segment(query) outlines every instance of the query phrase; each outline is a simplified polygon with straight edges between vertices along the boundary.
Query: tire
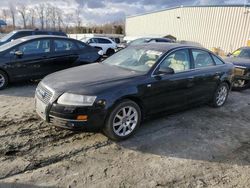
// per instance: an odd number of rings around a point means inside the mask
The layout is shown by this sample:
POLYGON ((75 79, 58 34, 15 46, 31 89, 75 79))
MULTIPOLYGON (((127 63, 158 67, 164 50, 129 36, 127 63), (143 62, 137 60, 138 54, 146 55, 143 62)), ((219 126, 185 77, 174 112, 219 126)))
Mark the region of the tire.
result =
POLYGON ((106 120, 105 125, 103 130, 104 134, 112 140, 117 141, 125 140, 126 139, 135 133, 136 130, 139 126, 141 122, 141 110, 139 106, 134 102, 130 100, 123 100, 114 107, 111 111, 107 119, 106 120), (124 111, 125 109, 125 113, 124 115, 124 111))
POLYGON ((112 49, 108 49, 106 53, 107 56, 110 56, 114 54, 116 52, 112 49))
POLYGON ((0 90, 2 90, 7 87, 7 86, 9 82, 8 77, 6 73, 0 70, 0 90))
POLYGON ((211 105, 216 108, 221 107, 224 105, 228 97, 229 91, 230 91, 229 86, 227 83, 224 82, 220 84, 216 90, 214 94, 213 99, 211 105))

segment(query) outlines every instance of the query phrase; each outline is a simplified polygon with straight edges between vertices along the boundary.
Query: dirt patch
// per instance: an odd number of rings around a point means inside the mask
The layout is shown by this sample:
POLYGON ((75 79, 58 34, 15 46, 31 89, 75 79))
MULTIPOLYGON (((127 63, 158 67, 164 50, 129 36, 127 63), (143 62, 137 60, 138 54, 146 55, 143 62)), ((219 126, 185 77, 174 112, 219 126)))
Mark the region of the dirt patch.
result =
POLYGON ((250 91, 232 92, 226 105, 222 108, 216 109, 205 106, 166 116, 145 122, 140 128, 135 136, 124 142, 114 143, 99 133, 73 132, 55 128, 41 121, 34 111, 34 102, 33 97, 36 84, 20 84, 0 92, 0 185, 5 186, 28 187, 42 186, 61 187, 250 187, 250 108, 250 91))

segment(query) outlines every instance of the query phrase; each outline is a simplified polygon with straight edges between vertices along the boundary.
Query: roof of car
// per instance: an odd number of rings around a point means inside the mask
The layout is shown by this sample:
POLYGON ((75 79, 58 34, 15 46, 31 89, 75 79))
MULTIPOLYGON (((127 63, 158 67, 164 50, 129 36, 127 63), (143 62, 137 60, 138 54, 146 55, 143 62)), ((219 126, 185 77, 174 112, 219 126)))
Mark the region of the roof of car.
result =
POLYGON ((22 29, 18 30, 14 30, 13 32, 20 32, 27 31, 31 31, 34 32, 32 31, 37 32, 52 32, 59 33, 63 33, 63 31, 57 31, 43 30, 29 29, 22 29))
POLYGON ((172 49, 184 47, 190 47, 197 48, 201 48, 201 47, 193 45, 188 45, 176 43, 170 43, 162 42, 159 42, 155 43, 149 43, 141 44, 133 46, 131 46, 137 48, 137 47, 150 50, 155 50, 163 52, 166 52, 172 49))

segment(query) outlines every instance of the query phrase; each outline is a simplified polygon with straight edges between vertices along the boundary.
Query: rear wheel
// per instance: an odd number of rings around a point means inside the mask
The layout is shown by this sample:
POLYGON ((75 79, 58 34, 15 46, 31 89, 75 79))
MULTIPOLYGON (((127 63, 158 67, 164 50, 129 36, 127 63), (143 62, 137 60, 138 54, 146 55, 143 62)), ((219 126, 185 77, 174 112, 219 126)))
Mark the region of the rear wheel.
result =
POLYGON ((214 94, 212 104, 213 107, 220 107, 224 105, 228 97, 229 91, 229 86, 228 84, 224 82, 225 83, 221 83, 218 87, 214 94))
POLYGON ((1 90, 7 87, 8 83, 8 77, 6 73, 0 70, 0 90, 1 90))
POLYGON ((141 111, 139 106, 134 102, 130 100, 124 100, 118 104, 114 107, 106 121, 105 126, 103 131, 110 139, 115 140, 117 141, 126 139, 132 135, 140 124, 141 120, 141 111))
POLYGON ((107 56, 110 56, 114 54, 116 52, 112 49, 108 49, 106 53, 107 56))

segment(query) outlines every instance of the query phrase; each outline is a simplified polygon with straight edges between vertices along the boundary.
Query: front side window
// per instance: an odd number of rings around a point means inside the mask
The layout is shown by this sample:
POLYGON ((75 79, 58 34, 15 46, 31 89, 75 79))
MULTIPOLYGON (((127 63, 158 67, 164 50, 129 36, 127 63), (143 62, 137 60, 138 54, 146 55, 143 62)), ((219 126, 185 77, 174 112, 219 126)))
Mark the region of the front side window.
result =
POLYGON ((123 50, 122 50, 103 61, 103 63, 108 65, 115 66, 129 70, 141 72, 148 72, 151 68, 158 60, 161 57, 162 53, 161 51, 153 50, 138 48, 127 48, 123 50))
POLYGON ((35 41, 29 42, 20 46, 19 46, 18 50, 22 52, 23 52, 24 55, 37 54, 45 53, 49 53, 50 51, 50 40, 37 40, 35 41))
POLYGON ((173 72, 180 72, 185 71, 190 69, 190 60, 189 53, 188 49, 182 49, 184 50, 179 50, 174 52, 168 56, 164 59, 160 66, 160 68, 162 67, 167 68, 171 68, 175 71, 173 72))
POLYGON ((214 62, 212 58, 211 59, 211 55, 207 52, 206 51, 193 49, 192 52, 193 57, 194 61, 194 64, 195 68, 200 68, 205 67, 214 66, 214 62))
POLYGON ((74 42, 67 40, 54 40, 55 52, 61 52, 65 51, 76 50, 77 48, 74 42))

